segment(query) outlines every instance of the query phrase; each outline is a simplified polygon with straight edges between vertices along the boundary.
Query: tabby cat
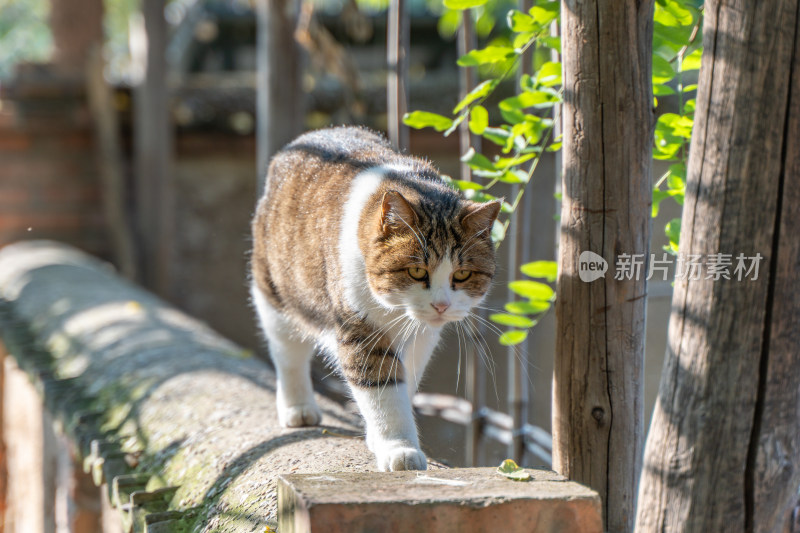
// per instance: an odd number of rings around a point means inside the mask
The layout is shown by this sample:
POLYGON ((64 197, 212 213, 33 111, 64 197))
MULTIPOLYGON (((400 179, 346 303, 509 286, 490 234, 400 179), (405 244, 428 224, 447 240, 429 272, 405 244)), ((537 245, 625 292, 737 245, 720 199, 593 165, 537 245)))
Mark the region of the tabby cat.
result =
POLYGON ((446 323, 463 319, 485 297, 495 271, 495 253, 489 234, 500 209, 500 202, 477 203, 462 199, 427 161, 396 153, 381 136, 362 128, 342 127, 305 133, 274 156, 268 172, 266 188, 253 221, 252 296, 278 376, 277 404, 280 424, 290 427, 318 424, 322 416, 313 395, 309 364, 316 345, 346 380, 366 424, 367 445, 375 455, 379 470, 427 469, 427 461, 420 447, 410 402, 446 323))

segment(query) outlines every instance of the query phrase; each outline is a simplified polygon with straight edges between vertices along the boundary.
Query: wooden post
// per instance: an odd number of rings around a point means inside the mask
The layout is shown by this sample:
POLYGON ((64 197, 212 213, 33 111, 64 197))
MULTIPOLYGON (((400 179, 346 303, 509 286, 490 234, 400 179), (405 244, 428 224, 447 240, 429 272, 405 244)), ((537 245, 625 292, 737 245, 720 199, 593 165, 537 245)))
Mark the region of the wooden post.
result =
POLYGON ((704 57, 699 79, 696 120, 691 144, 680 244, 681 254, 701 256, 703 265, 701 279, 676 279, 665 364, 645 454, 636 531, 679 531, 782 532, 800 488, 800 337, 800 284, 797 277, 800 254, 800 8, 799 0, 771 0, 753 3, 726 0, 706 3, 704 27, 704 57), (730 279, 707 277, 708 264, 721 257, 713 254, 730 254, 730 279), (738 255, 763 258, 745 261, 748 268, 757 261, 759 275, 737 276, 738 255))
POLYGON ((602 497, 607 531, 624 532, 632 530, 643 439, 643 366, 645 333, 646 265, 631 279, 615 280, 615 265, 620 254, 638 254, 644 261, 649 251, 651 189, 652 93, 650 79, 653 1, 617 0, 606 1, 562 0, 562 45, 564 82, 563 195, 556 313, 557 323, 553 399, 553 469, 598 491, 602 497), (579 279, 579 260, 582 252, 593 252, 609 264, 604 276, 590 282, 579 279))
POLYGON ((269 160, 273 155, 302 131, 304 124, 304 111, 305 107, 301 79, 304 62, 304 57, 294 35, 299 15, 299 2, 295 0, 257 0, 257 128, 257 168, 258 198, 263 192, 269 160))
POLYGON ((401 121, 408 108, 407 82, 408 78, 408 57, 410 42, 410 25, 406 0, 390 0, 387 27, 387 64, 388 68, 387 89, 387 104, 389 139, 396 148, 402 151, 408 149, 409 133, 408 127, 401 121))
POLYGON ((170 117, 169 94, 167 83, 168 72, 165 52, 167 41, 167 25, 164 15, 164 2, 160 0, 143 0, 142 7, 146 40, 146 53, 144 79, 134 92, 134 124, 136 212, 139 247, 142 262, 140 270, 143 282, 165 297, 170 289, 170 274, 174 237, 174 205, 171 160, 173 152, 173 137, 170 117))
POLYGON ((91 51, 87 69, 87 95, 95 129, 96 149, 102 183, 103 206, 114 255, 114 261, 122 274, 131 279, 137 279, 137 257, 127 209, 124 165, 117 113, 113 103, 113 90, 107 83, 103 74, 105 65, 100 46, 91 51))

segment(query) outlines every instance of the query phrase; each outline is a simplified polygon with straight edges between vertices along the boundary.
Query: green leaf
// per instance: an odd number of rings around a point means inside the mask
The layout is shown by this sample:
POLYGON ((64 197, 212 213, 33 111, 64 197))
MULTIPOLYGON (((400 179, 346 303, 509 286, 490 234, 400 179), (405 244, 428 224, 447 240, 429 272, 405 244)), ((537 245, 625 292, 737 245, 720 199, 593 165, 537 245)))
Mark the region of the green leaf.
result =
POLYGON ((661 201, 671 196, 668 192, 667 192, 656 189, 654 189, 652 193, 652 211, 651 216, 653 218, 657 217, 659 212, 659 208, 661 201))
POLYGON ((444 7, 455 10, 463 10, 481 6, 485 5, 489 0, 444 0, 444 7))
POLYGON ((501 182, 513 184, 526 183, 528 180, 528 173, 519 169, 515 169, 513 170, 507 170, 501 175, 496 177, 497 180, 501 182))
POLYGON ((675 77, 676 73, 672 63, 658 55, 653 56, 652 77, 653 84, 662 84, 671 80, 675 77))
POLYGON ((530 107, 551 107, 557 100, 547 93, 539 91, 525 91, 516 96, 504 99, 497 105, 502 109, 522 109, 530 107))
POLYGON ((473 50, 458 59, 457 64, 462 67, 469 66, 487 65, 504 61, 517 55, 516 49, 505 46, 489 46, 480 50, 473 50))
POLYGON ((527 330, 509 330, 500 335, 498 340, 500 344, 506 346, 510 346, 518 344, 522 342, 526 339, 528 334, 527 330))
POLYGON ((671 241, 678 242, 680 237, 681 225, 681 218, 676 218, 668 222, 665 228, 665 232, 666 236, 670 238, 671 241))
POLYGON ((455 118, 449 128, 446 129, 443 134, 446 137, 450 135, 465 119, 467 115, 462 113, 455 118))
POLYGON ((518 33, 525 32, 534 32, 540 30, 541 26, 537 23, 533 17, 516 10, 510 10, 507 15, 507 23, 512 32, 518 33))
POLYGON ((692 13, 684 4, 685 3, 678 0, 666 0, 663 5, 663 11, 671 15, 676 22, 681 25, 691 25, 694 20, 692 13))
POLYGON ((688 55, 684 57, 682 61, 681 66, 682 71, 687 71, 700 69, 701 65, 702 53, 702 49, 698 48, 688 55))
POLYGON ((402 121, 407 125, 415 129, 421 129, 427 127, 433 127, 436 131, 441 132, 450 128, 453 123, 452 119, 438 114, 424 111, 413 111, 413 112, 405 114, 402 121))
POLYGON ((522 273, 530 277, 537 278, 543 278, 550 282, 556 281, 557 275, 557 263, 554 261, 535 261, 533 262, 527 263, 521 266, 520 269, 522 273))
POLYGON ((507 302, 504 306, 505 310, 511 313, 518 314, 537 314, 546 311, 551 307, 551 303, 546 301, 537 300, 535 301, 519 301, 507 302))
POLYGON ((498 169, 507 169, 511 167, 517 166, 534 158, 539 154, 534 153, 530 153, 515 157, 507 158, 498 158, 495 162, 494 166, 498 169))
POLYGON ((653 32, 655 36, 675 45, 675 51, 689 41, 693 29, 691 26, 671 25, 658 22, 654 22, 653 32))
POLYGON ((521 49, 527 47, 531 41, 535 41, 537 38, 537 34, 534 32, 522 32, 515 35, 512 43, 514 48, 521 49))
POLYGON ((495 220, 493 224, 491 234, 491 238, 494 243, 499 243, 504 239, 505 235, 505 229, 503 224, 499 220, 495 220))
POLYGON ((490 315, 490 319, 495 322, 502 325, 520 328, 529 328, 535 325, 535 322, 523 316, 503 313, 497 313, 490 315))
POLYGON ((485 107, 479 105, 475 105, 470 112, 469 128, 472 133, 476 135, 482 134, 488 125, 488 112, 485 107))
POLYGON ((538 83, 545 86, 551 86, 560 85, 562 81, 562 64, 559 62, 545 62, 536 73, 537 84, 538 83))
POLYGON ((461 24, 461 11, 455 10, 445 9, 438 20, 437 27, 439 33, 442 37, 449 38, 454 37, 461 24))
POLYGON ((510 136, 510 132, 506 130, 501 128, 497 128, 487 127, 482 134, 482 137, 496 144, 501 146, 505 146, 507 141, 510 136))
POLYGON ((667 85, 663 84, 653 84, 653 94, 656 96, 661 96, 672 95, 677 94, 675 90, 667 85))
POLYGON ((499 84, 500 79, 493 79, 491 80, 486 80, 478 85, 463 98, 453 110, 453 113, 456 114, 473 102, 486 96, 493 91, 495 87, 499 84))
POLYGON ((517 280, 509 283, 509 287, 513 292, 531 300, 536 300, 551 301, 555 294, 551 287, 543 283, 527 280, 517 280))
POLYGON ((451 185, 460 190, 480 190, 485 187, 479 183, 475 182, 460 180, 451 180, 450 183, 451 185))
POLYGON ((527 481, 531 479, 530 474, 520 467, 511 459, 505 459, 497 469, 497 473, 515 481, 527 481))
POLYGON ((496 171, 497 169, 487 157, 477 152, 471 147, 461 158, 461 161, 468 164, 470 168, 491 171, 496 171))
POLYGON ((529 13, 534 20, 541 26, 545 26, 549 24, 558 17, 560 10, 560 2, 556 1, 552 2, 544 2, 532 7, 529 11, 529 13))

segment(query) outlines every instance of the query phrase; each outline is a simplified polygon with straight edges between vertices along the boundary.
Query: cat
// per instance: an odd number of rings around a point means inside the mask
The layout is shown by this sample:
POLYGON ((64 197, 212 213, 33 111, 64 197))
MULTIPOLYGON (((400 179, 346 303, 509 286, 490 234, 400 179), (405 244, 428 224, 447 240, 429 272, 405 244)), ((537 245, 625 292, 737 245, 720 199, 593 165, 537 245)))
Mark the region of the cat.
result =
POLYGON ((500 210, 500 202, 477 203, 463 199, 428 161, 395 152, 383 137, 364 128, 340 127, 304 133, 271 160, 264 193, 252 222, 251 294, 277 374, 277 407, 280 424, 290 427, 318 424, 322 417, 313 395, 309 366, 315 347, 319 347, 344 378, 366 423, 366 440, 380 471, 425 470, 428 462, 420 447, 411 401, 445 324, 463 319, 485 298, 495 272, 495 251, 489 234, 500 210))

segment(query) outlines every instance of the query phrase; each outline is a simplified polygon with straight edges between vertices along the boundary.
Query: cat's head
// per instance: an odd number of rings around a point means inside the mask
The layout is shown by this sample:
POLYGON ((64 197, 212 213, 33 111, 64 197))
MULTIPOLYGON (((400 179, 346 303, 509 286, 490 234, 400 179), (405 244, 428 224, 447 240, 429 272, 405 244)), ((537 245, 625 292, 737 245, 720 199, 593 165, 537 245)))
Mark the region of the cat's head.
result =
POLYGON ((444 195, 432 200, 424 196, 408 198, 396 190, 388 190, 383 196, 374 224, 372 243, 365 252, 367 278, 370 289, 377 300, 387 307, 404 309, 407 315, 421 322, 436 327, 465 318, 471 309, 485 297, 495 272, 495 250, 491 238, 491 229, 500 209, 500 202, 478 203, 464 200, 453 194, 444 195))

